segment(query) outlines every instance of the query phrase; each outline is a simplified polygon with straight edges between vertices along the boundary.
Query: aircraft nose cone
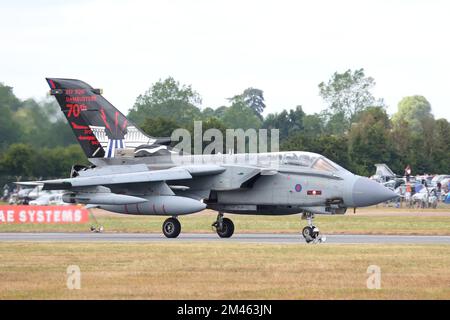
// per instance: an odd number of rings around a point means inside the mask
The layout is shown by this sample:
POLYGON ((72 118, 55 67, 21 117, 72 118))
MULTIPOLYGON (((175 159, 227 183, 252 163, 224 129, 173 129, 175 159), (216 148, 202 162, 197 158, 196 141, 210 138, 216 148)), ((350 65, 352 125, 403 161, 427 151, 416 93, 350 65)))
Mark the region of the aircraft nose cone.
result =
POLYGON ((390 189, 385 187, 377 182, 364 177, 360 177, 355 181, 352 192, 353 200, 355 207, 361 207, 373 205, 387 201, 397 197, 398 195, 390 189))

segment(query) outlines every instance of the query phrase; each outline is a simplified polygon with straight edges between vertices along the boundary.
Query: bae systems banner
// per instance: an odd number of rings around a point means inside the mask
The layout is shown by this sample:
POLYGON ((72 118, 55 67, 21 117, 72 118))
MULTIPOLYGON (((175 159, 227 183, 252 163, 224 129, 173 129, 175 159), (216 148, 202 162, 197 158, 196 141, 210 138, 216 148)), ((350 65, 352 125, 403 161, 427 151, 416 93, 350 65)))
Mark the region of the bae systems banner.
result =
POLYGON ((23 205, 21 206, 0 206, 0 224, 12 224, 16 223, 21 224, 29 223, 44 224, 53 224, 76 223, 84 223, 88 222, 89 216, 88 211, 84 208, 76 206, 35 206, 23 205))

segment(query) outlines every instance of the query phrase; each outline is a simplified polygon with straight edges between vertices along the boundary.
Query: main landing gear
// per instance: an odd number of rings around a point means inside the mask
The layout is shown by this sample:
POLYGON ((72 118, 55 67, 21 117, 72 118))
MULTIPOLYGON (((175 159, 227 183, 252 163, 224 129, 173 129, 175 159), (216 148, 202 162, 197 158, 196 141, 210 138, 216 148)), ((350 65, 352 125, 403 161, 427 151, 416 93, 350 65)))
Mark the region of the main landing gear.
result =
POLYGON ((95 216, 92 211, 92 209, 88 209, 88 211, 90 215, 94 221, 94 223, 90 225, 90 231, 94 233, 101 233, 105 230, 104 229, 103 225, 100 225, 95 217, 95 216))
POLYGON ((308 220, 308 226, 304 227, 302 231, 302 235, 303 235, 307 243, 319 243, 324 242, 326 241, 326 237, 321 235, 319 229, 313 224, 314 214, 309 212, 306 212, 302 214, 302 219, 304 219, 308 220))
MULTIPOLYGON (((216 230, 217 234, 222 238, 228 238, 232 236, 234 232, 234 226, 233 222, 229 219, 223 217, 223 212, 219 212, 217 219, 212 225, 216 230)), ((181 225, 176 217, 172 217, 165 220, 162 226, 162 230, 164 234, 167 238, 177 238, 181 231, 181 225)))
POLYGON ((176 217, 172 217, 165 220, 162 227, 162 230, 164 234, 167 238, 177 238, 181 231, 181 225, 177 218, 176 217))
POLYGON ((223 212, 219 212, 217 218, 217 219, 212 225, 216 230, 217 234, 222 238, 229 238, 233 235, 234 231, 234 225, 232 221, 232 220, 223 217, 223 212))

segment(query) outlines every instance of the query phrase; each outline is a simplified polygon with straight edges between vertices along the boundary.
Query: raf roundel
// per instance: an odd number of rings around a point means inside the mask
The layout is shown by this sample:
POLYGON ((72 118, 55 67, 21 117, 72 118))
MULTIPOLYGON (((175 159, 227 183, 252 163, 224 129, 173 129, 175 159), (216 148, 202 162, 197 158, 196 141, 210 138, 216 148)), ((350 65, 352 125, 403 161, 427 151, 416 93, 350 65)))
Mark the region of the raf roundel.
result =
POLYGON ((296 184, 295 187, 295 191, 297 192, 301 192, 302 188, 301 184, 296 184))

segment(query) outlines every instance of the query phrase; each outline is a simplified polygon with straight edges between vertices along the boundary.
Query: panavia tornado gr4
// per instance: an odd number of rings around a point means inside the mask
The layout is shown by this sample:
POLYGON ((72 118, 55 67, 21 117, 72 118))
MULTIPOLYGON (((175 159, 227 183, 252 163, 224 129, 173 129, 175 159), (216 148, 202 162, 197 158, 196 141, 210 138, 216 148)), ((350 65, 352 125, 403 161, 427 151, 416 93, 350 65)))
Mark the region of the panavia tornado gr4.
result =
POLYGON ((344 214, 348 208, 368 206, 389 200, 397 196, 394 192, 367 178, 355 175, 323 156, 309 152, 298 151, 263 153, 198 155, 180 154, 169 147, 170 139, 150 137, 138 128, 102 96, 102 92, 79 80, 47 78, 51 95, 55 96, 77 139, 92 165, 88 167, 73 165, 70 178, 41 181, 44 190, 65 190, 63 201, 70 203, 79 203, 123 214, 142 215, 159 215, 169 217, 163 222, 162 231, 166 237, 175 238, 180 234, 181 226, 177 216, 198 212, 208 207, 219 212, 213 224, 219 237, 227 238, 233 236, 234 224, 224 213, 264 215, 285 215, 301 213, 308 223, 301 233, 307 242, 324 240, 313 221, 315 214, 344 214))

